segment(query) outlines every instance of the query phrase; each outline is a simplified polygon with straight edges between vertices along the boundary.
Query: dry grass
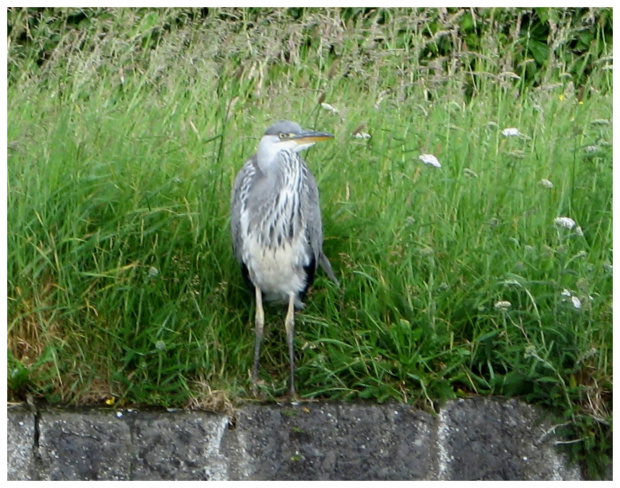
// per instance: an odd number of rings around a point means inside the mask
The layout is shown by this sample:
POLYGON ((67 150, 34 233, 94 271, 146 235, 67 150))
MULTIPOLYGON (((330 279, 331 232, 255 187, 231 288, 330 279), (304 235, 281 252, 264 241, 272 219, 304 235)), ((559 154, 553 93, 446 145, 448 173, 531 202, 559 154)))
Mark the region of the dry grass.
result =
MULTIPOLYGON (((612 380, 611 307, 611 53, 602 53, 606 10, 597 11, 597 23, 564 9, 552 10, 543 44, 555 47, 545 64, 538 63, 525 40, 541 39, 530 10, 330 9, 261 11, 222 9, 203 16, 200 10, 42 10, 36 23, 25 10, 12 9, 9 18, 8 194, 9 384, 11 399, 31 395, 52 403, 150 405, 229 410, 247 399, 252 352, 251 304, 229 248, 228 201, 234 174, 254 149, 261 131, 275 119, 289 118, 336 134, 335 140, 306 154, 321 189, 327 252, 343 285, 337 290, 319 276, 297 330, 298 384, 306 399, 404 401, 431 408, 437 401, 469 394, 515 395, 555 408, 577 443, 569 447, 596 465, 608 451, 612 380), (553 226, 559 215, 575 218, 583 235, 553 226), (591 53, 579 54, 572 39, 592 32, 591 53), (438 157, 443 168, 425 166, 417 157, 428 152, 438 157), (508 126, 520 129, 519 138, 501 135, 508 126), (563 290, 580 299, 583 307, 576 309, 563 290), (553 181, 553 189, 539 185, 542 178, 553 181), (361 130, 372 137, 355 139, 361 130)), ((273 400, 285 390, 287 358, 279 314, 270 310, 261 381, 273 400)))

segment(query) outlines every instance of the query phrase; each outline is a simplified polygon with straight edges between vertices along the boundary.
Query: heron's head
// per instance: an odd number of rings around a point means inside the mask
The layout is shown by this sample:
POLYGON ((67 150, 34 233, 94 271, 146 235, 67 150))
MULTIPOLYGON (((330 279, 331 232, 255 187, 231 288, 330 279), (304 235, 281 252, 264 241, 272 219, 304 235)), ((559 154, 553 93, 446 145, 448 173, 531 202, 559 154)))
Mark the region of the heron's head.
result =
POLYGON ((270 161, 279 151, 287 149, 299 152, 312 146, 317 142, 328 139, 333 138, 332 134, 314 131, 304 130, 296 123, 289 121, 280 121, 270 126, 266 131, 259 144, 258 149, 259 159, 266 158, 270 161))

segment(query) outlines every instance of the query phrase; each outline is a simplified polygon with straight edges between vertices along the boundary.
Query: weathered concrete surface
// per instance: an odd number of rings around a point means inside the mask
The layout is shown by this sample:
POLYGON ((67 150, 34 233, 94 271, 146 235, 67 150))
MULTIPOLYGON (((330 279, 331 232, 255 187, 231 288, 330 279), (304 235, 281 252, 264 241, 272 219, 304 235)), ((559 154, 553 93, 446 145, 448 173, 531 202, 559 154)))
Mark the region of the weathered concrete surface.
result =
POLYGON ((39 419, 38 463, 40 467, 39 475, 45 480, 119 480, 126 479, 131 467, 131 456, 126 455, 132 448, 130 427, 125 423, 119 422, 114 412, 95 412, 78 414, 69 411, 41 412, 39 419))
POLYGON ((34 465, 33 448, 36 435, 35 432, 35 417, 29 410, 20 408, 19 409, 9 410, 7 430, 7 478, 10 480, 29 480, 31 475, 34 471, 34 465))
POLYGON ((304 403, 297 405, 251 405, 240 409, 233 418, 218 414, 192 411, 173 412, 92 410, 85 411, 41 410, 36 415, 23 408, 8 408, 8 480, 450 480, 547 480, 580 479, 579 468, 570 465, 556 447, 548 418, 543 411, 514 400, 474 398, 447 403, 436 416, 402 405, 377 405, 304 403))
POLYGON ((540 415, 540 411, 516 400, 493 401, 483 398, 475 398, 468 400, 460 400, 448 403, 439 413, 438 444, 440 463, 440 478, 450 480, 549 480, 580 479, 580 473, 576 466, 569 467, 545 439, 551 426, 540 415))
POLYGON ((429 414, 398 405, 386 407, 354 405, 311 404, 302 406, 279 408, 255 406, 242 410, 237 420, 236 429, 238 433, 229 444, 238 453, 247 453, 238 457, 245 462, 232 465, 230 475, 234 479, 275 480, 415 480, 432 478, 434 459, 430 448, 434 444, 433 419, 429 414))
POLYGON ((133 424, 134 463, 131 479, 140 480, 228 480, 227 470, 228 458, 221 448, 221 442, 228 427, 228 417, 221 415, 210 415, 198 412, 185 412, 163 413, 144 412, 136 415, 133 424))

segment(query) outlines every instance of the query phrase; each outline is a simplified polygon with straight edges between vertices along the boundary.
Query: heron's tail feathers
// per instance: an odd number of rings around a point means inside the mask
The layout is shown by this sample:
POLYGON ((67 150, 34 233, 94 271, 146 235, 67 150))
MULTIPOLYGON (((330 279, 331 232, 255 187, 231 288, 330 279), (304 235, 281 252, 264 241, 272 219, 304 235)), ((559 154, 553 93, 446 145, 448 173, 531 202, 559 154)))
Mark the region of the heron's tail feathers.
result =
POLYGON ((339 286, 339 282, 337 278, 335 276, 333 271, 329 260, 325 254, 321 253, 319 261, 320 266, 321 266, 326 273, 329 278, 338 286, 339 286))

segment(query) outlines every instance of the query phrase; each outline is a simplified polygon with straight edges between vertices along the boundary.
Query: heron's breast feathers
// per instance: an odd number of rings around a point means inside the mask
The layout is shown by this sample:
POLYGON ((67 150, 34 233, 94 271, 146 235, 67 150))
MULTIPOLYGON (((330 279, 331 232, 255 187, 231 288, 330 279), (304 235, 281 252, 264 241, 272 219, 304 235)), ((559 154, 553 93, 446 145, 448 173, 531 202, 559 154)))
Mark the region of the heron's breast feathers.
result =
POLYGON ((258 173, 256 168, 250 168, 241 184, 240 193, 241 203, 239 221, 241 259, 248 269, 251 280, 263 290, 269 299, 287 298, 290 292, 300 293, 307 288, 306 268, 316 262, 317 257, 311 246, 304 206, 305 176, 303 161, 294 159, 289 161, 280 168, 280 172, 268 175, 258 173))

